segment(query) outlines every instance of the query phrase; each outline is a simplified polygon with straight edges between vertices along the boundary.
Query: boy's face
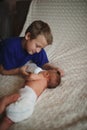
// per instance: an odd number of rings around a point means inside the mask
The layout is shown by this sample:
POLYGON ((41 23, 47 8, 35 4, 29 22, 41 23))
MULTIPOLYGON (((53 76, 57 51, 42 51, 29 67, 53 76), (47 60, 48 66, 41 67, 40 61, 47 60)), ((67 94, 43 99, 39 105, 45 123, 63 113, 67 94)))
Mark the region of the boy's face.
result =
POLYGON ((30 39, 30 35, 28 35, 27 39, 25 36, 26 40, 25 48, 28 53, 32 55, 32 54, 37 53, 38 53, 42 50, 41 49, 47 46, 47 42, 44 36, 45 35, 38 35, 36 39, 30 39))

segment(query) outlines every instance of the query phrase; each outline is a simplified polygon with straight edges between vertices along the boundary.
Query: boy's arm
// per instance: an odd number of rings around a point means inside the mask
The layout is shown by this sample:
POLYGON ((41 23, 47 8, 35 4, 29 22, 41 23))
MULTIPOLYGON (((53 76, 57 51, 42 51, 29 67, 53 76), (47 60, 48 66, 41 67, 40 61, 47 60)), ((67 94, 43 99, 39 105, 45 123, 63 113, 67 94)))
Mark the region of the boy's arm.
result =
POLYGON ((42 68, 47 70, 54 69, 60 72, 61 76, 64 76, 64 71, 61 69, 57 67, 55 67, 55 66, 48 63, 44 64, 42 68))
POLYGON ((12 69, 8 70, 4 69, 2 65, 0 65, 0 74, 5 75, 16 75, 16 74, 20 75, 18 74, 23 75, 28 75, 27 71, 26 73, 27 66, 23 66, 19 68, 12 69))

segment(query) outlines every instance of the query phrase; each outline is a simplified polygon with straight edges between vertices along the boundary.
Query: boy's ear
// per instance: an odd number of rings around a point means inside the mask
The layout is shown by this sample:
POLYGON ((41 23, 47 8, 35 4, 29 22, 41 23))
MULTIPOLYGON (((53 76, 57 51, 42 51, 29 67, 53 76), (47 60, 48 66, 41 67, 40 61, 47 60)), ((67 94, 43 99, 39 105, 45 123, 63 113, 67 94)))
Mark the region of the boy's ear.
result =
POLYGON ((28 40, 30 39, 30 32, 27 32, 25 35, 25 39, 28 40))

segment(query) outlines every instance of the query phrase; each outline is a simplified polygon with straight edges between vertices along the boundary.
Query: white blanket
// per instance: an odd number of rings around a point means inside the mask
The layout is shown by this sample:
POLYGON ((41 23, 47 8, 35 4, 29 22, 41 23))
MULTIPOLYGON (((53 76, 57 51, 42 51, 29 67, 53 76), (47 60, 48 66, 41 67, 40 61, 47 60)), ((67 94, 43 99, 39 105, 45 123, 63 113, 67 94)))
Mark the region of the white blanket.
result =
MULTIPOLYGON (((21 35, 24 35, 24 32, 31 22, 37 19, 43 20, 49 23, 50 27, 51 27, 54 39, 53 44, 53 45, 46 47, 47 54, 49 58, 50 62, 63 69, 65 73, 65 75, 62 79, 61 85, 55 89, 50 90, 48 89, 40 96, 35 107, 35 110, 31 117, 27 120, 20 123, 15 124, 9 129, 12 130, 65 130, 87 130, 87 0, 33 0, 27 15, 27 18, 24 25, 21 35)), ((0 94, 1 96, 12 92, 17 90, 23 83, 24 82, 22 78, 17 76, 4 76, 0 75, 0 94)))

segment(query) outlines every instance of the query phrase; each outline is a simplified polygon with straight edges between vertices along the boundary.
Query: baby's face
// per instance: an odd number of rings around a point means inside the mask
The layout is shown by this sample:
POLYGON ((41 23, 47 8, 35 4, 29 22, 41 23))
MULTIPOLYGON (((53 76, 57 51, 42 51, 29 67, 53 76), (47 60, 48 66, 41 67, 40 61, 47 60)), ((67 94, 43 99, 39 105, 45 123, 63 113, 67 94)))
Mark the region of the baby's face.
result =
POLYGON ((61 80, 60 73, 56 70, 49 70, 48 73, 49 71, 48 84, 48 88, 54 88, 58 86, 60 84, 61 80))
POLYGON ((50 79, 55 78, 57 74, 57 71, 55 70, 48 70, 49 75, 50 79))
POLYGON ((56 76, 56 72, 57 74, 56 70, 46 70, 39 72, 46 78, 50 77, 48 78, 52 79, 50 78, 55 78, 56 76))

